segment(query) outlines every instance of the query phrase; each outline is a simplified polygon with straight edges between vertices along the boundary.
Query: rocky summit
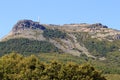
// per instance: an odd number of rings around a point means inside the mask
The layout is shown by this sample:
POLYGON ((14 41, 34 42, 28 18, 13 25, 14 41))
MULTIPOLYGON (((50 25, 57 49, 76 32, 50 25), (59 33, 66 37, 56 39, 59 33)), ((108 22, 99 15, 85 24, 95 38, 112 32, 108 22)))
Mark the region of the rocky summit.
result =
POLYGON ((20 30, 29 29, 27 28, 32 29, 39 29, 44 30, 46 28, 38 23, 40 22, 35 22, 31 20, 21 20, 17 22, 14 26, 12 30, 12 31, 16 31, 15 32, 19 30, 20 30))

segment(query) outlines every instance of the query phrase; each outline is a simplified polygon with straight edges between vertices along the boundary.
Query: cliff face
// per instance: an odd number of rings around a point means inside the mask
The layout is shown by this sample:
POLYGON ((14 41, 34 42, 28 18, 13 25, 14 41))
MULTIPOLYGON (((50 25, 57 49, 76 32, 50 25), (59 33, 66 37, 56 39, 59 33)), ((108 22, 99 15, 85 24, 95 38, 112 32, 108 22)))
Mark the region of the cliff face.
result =
POLYGON ((46 28, 38 23, 40 22, 34 22, 31 20, 21 20, 19 21, 15 24, 15 25, 12 30, 13 32, 17 32, 18 30, 31 29, 39 29, 44 30, 46 28))
MULTIPOLYGON (((96 50, 92 53, 98 53, 96 52, 100 50, 96 48, 98 47, 94 47, 98 44, 100 44, 100 48, 103 49, 101 46, 101 44, 113 44, 109 42, 112 42, 117 39, 119 39, 118 36, 119 34, 120 36, 120 31, 114 30, 109 28, 105 25, 100 24, 102 23, 90 24, 85 24, 87 23, 81 24, 68 24, 62 25, 44 24, 40 24, 31 20, 21 20, 17 22, 9 34, 2 39, 2 41, 6 41, 10 39, 19 38, 26 38, 31 40, 46 41, 47 41, 53 44, 58 48, 64 52, 64 53, 68 53, 77 56, 82 56, 80 55, 85 54, 87 57, 91 57, 95 59, 97 58, 96 55, 91 54, 91 48, 95 49, 96 50), (101 41, 105 41, 109 43, 104 43, 101 41), (97 40, 99 41, 96 41, 97 40)), ((99 59, 105 59, 103 55, 101 56, 103 57, 99 57, 99 59)), ((111 51, 115 49, 111 49, 112 47, 114 48, 114 46, 110 47, 111 51)), ((118 49, 118 45, 117 48, 115 47, 116 51, 118 49)), ((109 48, 109 47, 105 47, 105 48, 109 48)), ((103 45, 102 45, 103 47, 105 46, 103 45)), ((101 52, 100 52, 101 54, 103 53, 101 52)), ((108 50, 105 51, 108 51, 109 49, 108 50)))
POLYGON ((44 40, 46 39, 42 36, 43 30, 47 29, 42 25, 38 23, 40 22, 35 22, 31 20, 21 20, 19 21, 15 24, 10 32, 11 33, 7 33, 9 34, 7 35, 1 39, 1 41, 5 41, 11 39, 17 38, 21 38, 36 39, 37 38, 39 40, 44 40), (40 35, 37 35, 38 34, 40 35))

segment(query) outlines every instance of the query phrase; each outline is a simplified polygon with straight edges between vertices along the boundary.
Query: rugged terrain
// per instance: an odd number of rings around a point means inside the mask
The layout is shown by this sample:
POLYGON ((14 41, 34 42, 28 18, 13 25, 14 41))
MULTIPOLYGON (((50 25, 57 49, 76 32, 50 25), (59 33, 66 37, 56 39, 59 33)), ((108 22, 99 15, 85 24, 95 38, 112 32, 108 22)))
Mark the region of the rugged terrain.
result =
MULTIPOLYGON (((90 50, 89 52, 88 46, 85 45, 84 41, 87 41, 92 40, 94 44, 96 42, 93 40, 103 41, 107 41, 109 43, 113 42, 120 39, 120 31, 108 28, 106 25, 102 25, 101 23, 91 24, 81 23, 83 24, 66 24, 62 25, 46 24, 39 24, 39 22, 35 22, 31 20, 20 20, 15 24, 13 28, 8 35, 1 39, 2 42, 5 41, 12 39, 21 38, 26 38, 32 40, 43 41, 47 41, 53 44, 54 44, 54 46, 61 50, 65 53, 69 53, 76 56, 80 56, 81 54, 85 54, 86 56, 91 57, 95 59, 97 58, 94 54, 93 56, 90 50)), ((99 56, 99 59, 104 60, 105 58, 105 56, 99 56)), ((118 50, 119 52, 119 48, 117 48, 118 50)))
MULTIPOLYGON (((79 55, 84 54, 88 57, 95 58, 93 59, 99 58, 101 60, 105 60, 106 58, 106 56, 102 55, 99 52, 95 51, 94 52, 89 49, 89 48, 96 46, 93 44, 99 45, 99 41, 101 46, 105 47, 104 44, 108 44, 108 46, 114 47, 115 48, 114 50, 112 48, 110 51, 106 51, 108 52, 112 51, 112 50, 119 51, 119 45, 109 45, 109 44, 113 44, 114 41, 118 41, 120 38, 120 31, 108 28, 106 25, 102 25, 101 23, 91 24, 81 23, 83 24, 66 24, 62 25, 46 24, 39 24, 39 22, 35 22, 31 20, 20 20, 15 24, 13 28, 8 35, 1 39, 1 43, 2 42, 12 39, 26 38, 32 40, 43 41, 47 41, 53 44, 54 44, 54 46, 61 50, 62 50, 62 52, 71 54, 77 56, 81 56, 79 55), (96 54, 95 54, 95 52, 98 53, 100 54, 96 54), (91 42, 91 47, 89 45, 91 42), (106 43, 101 43, 104 42, 106 43)), ((103 49, 102 47, 101 51, 103 49)), ((94 47, 93 50, 95 49, 94 47)), ((107 46, 106 48, 108 48, 107 46)))
POLYGON ((10 32, 4 37, 0 40, 0 56, 4 56, 3 55, 8 53, 15 52, 22 54, 26 56, 27 55, 34 54, 38 56, 41 61, 44 61, 49 62, 49 60, 57 59, 60 61, 64 62, 71 61, 79 64, 88 62, 89 63, 99 70, 101 70, 106 74, 118 74, 119 77, 120 71, 120 31, 118 30, 112 29, 107 26, 100 23, 90 24, 85 23, 79 24, 66 24, 62 25, 46 24, 40 24, 39 22, 35 22, 31 20, 20 20, 15 24, 10 32))

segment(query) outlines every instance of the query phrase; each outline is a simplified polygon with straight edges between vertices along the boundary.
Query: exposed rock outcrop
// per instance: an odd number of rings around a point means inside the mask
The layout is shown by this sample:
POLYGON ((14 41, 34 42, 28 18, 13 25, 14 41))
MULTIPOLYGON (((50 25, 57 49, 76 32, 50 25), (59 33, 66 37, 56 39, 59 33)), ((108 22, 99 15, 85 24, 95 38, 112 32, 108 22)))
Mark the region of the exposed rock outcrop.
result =
POLYGON ((114 37, 115 40, 120 40, 120 34, 116 34, 114 37))
POLYGON ((98 28, 107 28, 109 27, 100 23, 95 23, 97 24, 92 24, 93 27, 98 28))
POLYGON ((39 24, 39 22, 34 22, 31 20, 21 20, 17 22, 14 26, 12 30, 12 31, 17 32, 15 31, 27 29, 29 28, 30 29, 39 29, 44 30, 46 28, 44 26, 39 24))
POLYGON ((12 29, 9 34, 2 38, 1 41, 5 41, 10 39, 19 38, 27 38, 37 40, 45 40, 45 39, 42 34, 43 32, 43 30, 47 29, 42 25, 38 23, 40 22, 36 22, 31 20, 21 20, 17 22, 12 29))

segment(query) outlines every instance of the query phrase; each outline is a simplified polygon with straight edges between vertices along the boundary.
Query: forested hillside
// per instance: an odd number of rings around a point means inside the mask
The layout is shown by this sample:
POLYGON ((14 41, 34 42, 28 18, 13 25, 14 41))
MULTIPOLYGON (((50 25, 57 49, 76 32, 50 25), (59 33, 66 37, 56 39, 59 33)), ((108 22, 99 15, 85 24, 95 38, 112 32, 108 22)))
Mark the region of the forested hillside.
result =
POLYGON ((59 54, 60 50, 59 49, 49 42, 47 41, 43 41, 31 40, 23 38, 19 38, 15 39, 12 39, 7 41, 1 42, 0 43, 0 55, 1 55, 13 52, 21 53, 22 54, 27 55, 35 53, 35 54, 40 53, 45 53, 58 52, 59 54))
POLYGON ((114 54, 119 52, 120 46, 120 40, 109 41, 105 39, 101 40, 97 38, 91 38, 91 35, 87 32, 82 32, 78 33, 75 33, 76 36, 78 41, 81 46, 85 46, 92 55, 100 57, 107 57, 110 53, 114 53, 114 54))

